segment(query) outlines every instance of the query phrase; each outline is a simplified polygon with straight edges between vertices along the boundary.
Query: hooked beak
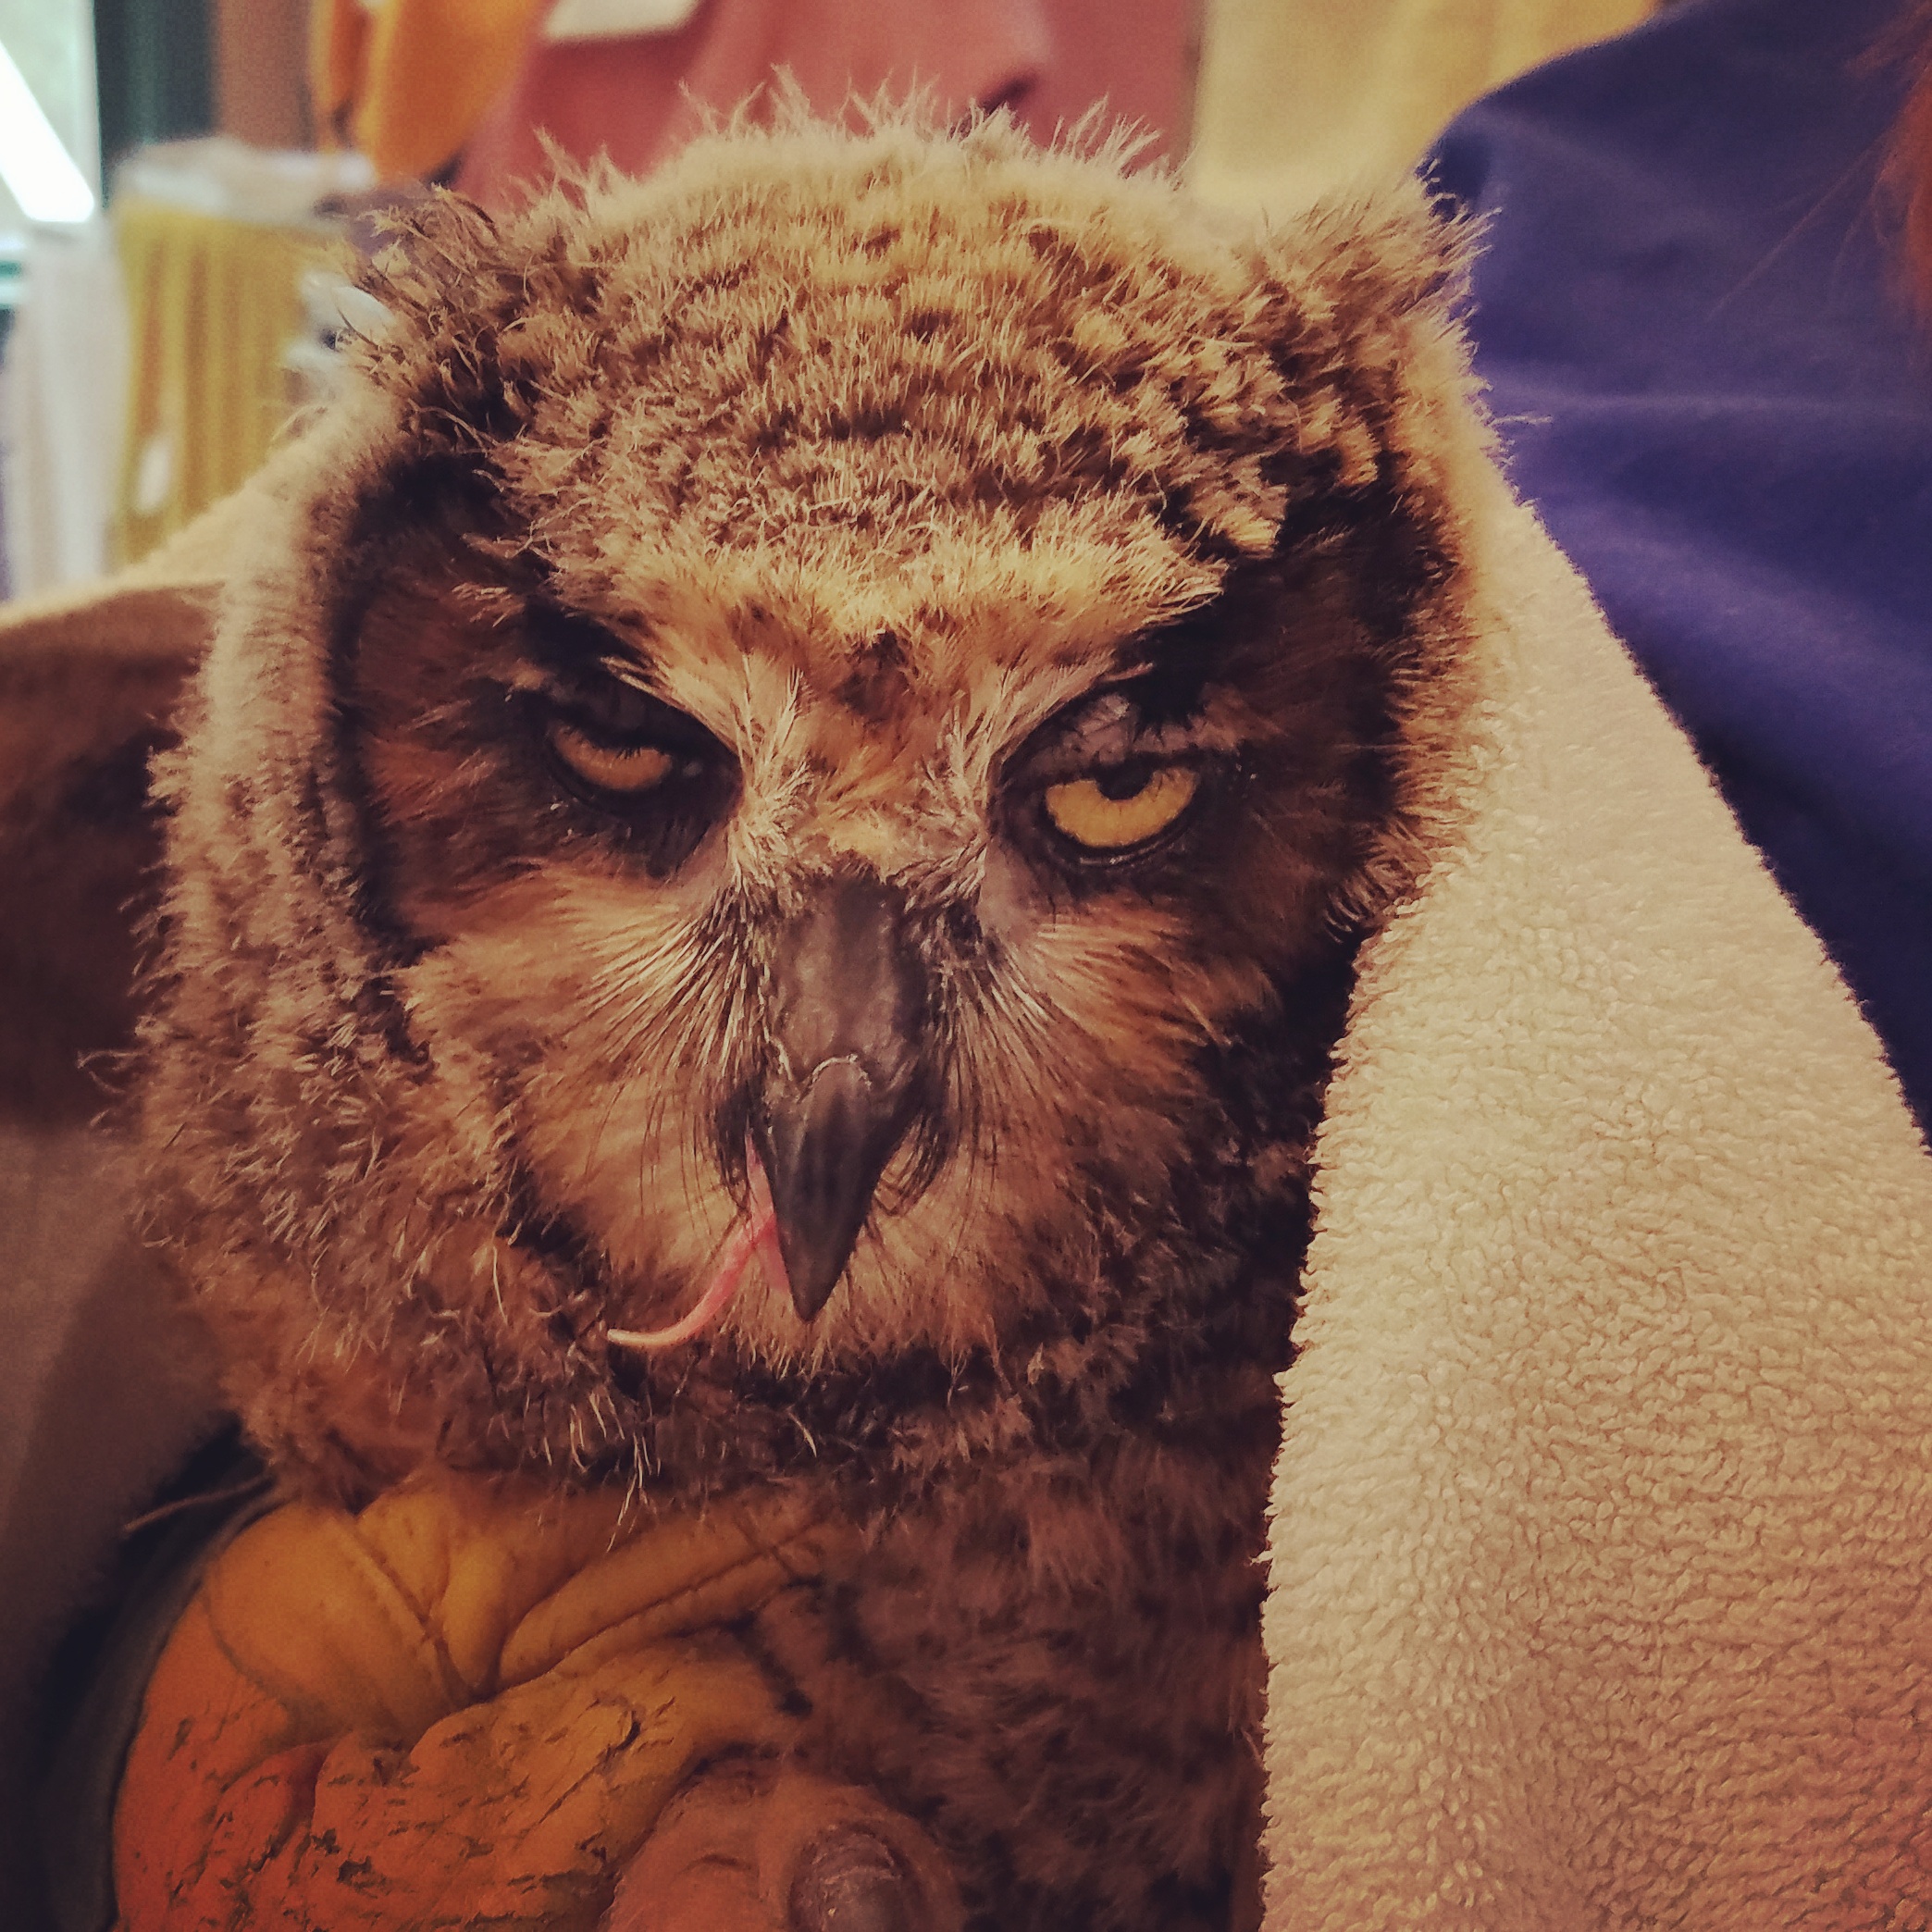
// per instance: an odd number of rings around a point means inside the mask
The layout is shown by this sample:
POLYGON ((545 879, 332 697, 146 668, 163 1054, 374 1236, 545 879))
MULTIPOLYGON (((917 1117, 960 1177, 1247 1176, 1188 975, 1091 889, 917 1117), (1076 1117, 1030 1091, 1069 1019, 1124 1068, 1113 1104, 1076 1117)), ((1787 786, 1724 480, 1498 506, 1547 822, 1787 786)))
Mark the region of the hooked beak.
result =
POLYGON ((775 1063, 753 1108, 751 1137, 770 1186, 779 1244, 796 1311, 803 1321, 816 1317, 842 1276, 870 1213, 879 1178, 914 1118, 920 1040, 927 1016, 923 978, 906 941, 903 901, 876 878, 848 877, 832 881, 785 934, 772 980, 775 1063))

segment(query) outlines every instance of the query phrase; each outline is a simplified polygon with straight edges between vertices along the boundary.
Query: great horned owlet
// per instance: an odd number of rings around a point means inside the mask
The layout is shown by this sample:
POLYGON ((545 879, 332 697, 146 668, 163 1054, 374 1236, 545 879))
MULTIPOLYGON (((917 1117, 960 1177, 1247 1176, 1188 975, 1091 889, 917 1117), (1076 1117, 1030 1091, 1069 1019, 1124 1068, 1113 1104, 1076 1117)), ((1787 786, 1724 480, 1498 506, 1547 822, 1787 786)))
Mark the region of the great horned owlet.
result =
POLYGON ((820 1489, 865 1533, 859 1570, 823 1596, 818 1630, 769 1636, 890 1690, 861 1728, 819 1699, 811 1751, 920 1819, 954 1863, 972 1923, 1003 1927, 1220 1927, 1244 1913, 1257 1820, 1262 1517, 1310 1201, 1311 1147, 1359 946, 1426 862, 1467 628, 1455 452, 1470 443, 1453 250, 1416 195, 1247 236, 1104 153, 1038 152, 997 119, 939 136, 903 123, 707 138, 654 180, 579 181, 498 221, 449 195, 423 204, 367 279, 389 318, 352 350, 347 392, 302 441, 226 609, 182 749, 167 767, 172 872, 146 1108, 159 1220, 224 1353, 229 1397, 288 1485, 355 1501, 428 1462, 628 1487, 646 1509, 783 1484, 820 1489))

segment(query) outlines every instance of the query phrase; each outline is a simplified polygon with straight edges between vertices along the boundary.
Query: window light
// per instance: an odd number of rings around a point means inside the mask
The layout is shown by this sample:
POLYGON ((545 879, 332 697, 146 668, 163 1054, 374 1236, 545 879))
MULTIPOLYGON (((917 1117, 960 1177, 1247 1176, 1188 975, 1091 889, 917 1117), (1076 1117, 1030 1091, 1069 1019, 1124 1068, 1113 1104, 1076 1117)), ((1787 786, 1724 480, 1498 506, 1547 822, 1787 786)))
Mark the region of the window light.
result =
POLYGON ((95 199, 92 189, 57 135, 4 43, 0 43, 0 176, 28 218, 34 222, 82 223, 94 212, 95 199))

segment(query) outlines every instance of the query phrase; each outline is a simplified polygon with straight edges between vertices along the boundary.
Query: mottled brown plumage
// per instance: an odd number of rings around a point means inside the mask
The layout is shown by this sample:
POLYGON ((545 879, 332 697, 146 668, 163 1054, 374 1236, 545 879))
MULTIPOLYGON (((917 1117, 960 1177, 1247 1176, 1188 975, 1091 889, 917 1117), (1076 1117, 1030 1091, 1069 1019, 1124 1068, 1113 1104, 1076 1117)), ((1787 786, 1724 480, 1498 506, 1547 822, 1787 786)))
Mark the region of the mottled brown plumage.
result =
POLYGON ((183 751, 169 765, 174 875, 146 1119, 160 1222, 223 1347, 231 1398, 289 1481, 353 1500, 430 1458, 630 1486, 653 1505, 770 1482, 830 1485, 871 1539, 861 1572, 761 1641, 810 1703, 821 1766, 877 1786, 935 1831, 987 1926, 1225 1925, 1253 1839, 1262 1517, 1325 1073, 1346 1011, 1354 948, 1426 862, 1459 693, 1463 591, 1449 465, 1468 440, 1446 246, 1413 197, 1258 240, 1220 230, 1162 180, 1123 176, 1117 155, 1037 154, 997 121, 943 138, 904 124, 714 138, 652 181, 582 183, 500 225, 451 198, 428 204, 373 277, 392 324, 355 353, 352 391, 288 462, 221 627, 183 751), (745 1198, 747 1133, 771 1156, 787 1057, 827 981, 811 948, 876 931, 906 1058, 866 1228, 813 1319, 757 1275, 709 1337, 655 1356, 608 1341, 681 1313, 745 1198), (1080 843, 1055 816, 1070 799, 1101 827, 1152 825, 1121 847, 1080 843))

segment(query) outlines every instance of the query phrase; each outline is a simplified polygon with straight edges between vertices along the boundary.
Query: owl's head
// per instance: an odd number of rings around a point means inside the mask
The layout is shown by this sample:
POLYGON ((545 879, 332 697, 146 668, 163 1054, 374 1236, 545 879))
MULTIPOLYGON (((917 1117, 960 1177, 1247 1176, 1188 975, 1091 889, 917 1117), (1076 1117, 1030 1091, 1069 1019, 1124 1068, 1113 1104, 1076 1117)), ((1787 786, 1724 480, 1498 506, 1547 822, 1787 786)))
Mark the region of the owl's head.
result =
POLYGON ((948 136, 895 123, 855 136, 811 126, 710 139, 650 181, 583 181, 500 222, 449 196, 429 203, 370 276, 388 319, 353 351, 351 390, 283 461, 171 768, 173 878, 146 1117, 163 1224, 223 1344, 235 1401, 291 1470, 351 1492, 427 1457, 698 1482, 882 1443, 916 1460, 1021 1428, 1080 1430, 1124 1400, 1158 1402, 1160 1365, 1209 1346, 1266 1357, 1282 1333, 1306 1222, 1307 1151, 1356 946, 1427 853, 1463 635, 1458 474, 1480 445, 1452 319, 1454 266, 1418 196, 1246 240, 1107 154, 1041 153, 997 120, 948 136), (780 1249, 689 1342, 647 1355, 610 1340, 687 1315, 755 1190, 770 1186, 780 1249))

